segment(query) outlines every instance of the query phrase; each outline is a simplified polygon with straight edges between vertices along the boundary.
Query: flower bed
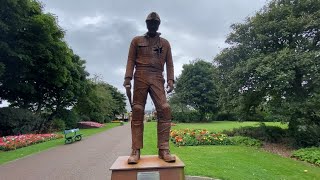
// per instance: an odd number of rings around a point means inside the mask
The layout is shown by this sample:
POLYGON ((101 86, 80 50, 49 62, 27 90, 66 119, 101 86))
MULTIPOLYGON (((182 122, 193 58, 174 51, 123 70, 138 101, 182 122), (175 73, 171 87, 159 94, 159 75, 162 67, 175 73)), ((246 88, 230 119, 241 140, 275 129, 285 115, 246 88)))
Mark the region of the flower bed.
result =
POLYGON ((78 127, 83 129, 92 128, 99 128, 104 126, 104 124, 99 123, 91 121, 81 121, 83 122, 78 122, 78 127))
POLYGON ((10 136, 0 137, 0 150, 8 151, 10 150, 14 150, 19 148, 28 146, 34 144, 43 142, 55 139, 63 138, 63 135, 53 134, 25 134, 27 135, 10 136))
POLYGON ((205 129, 202 130, 198 129, 184 129, 182 130, 171 130, 170 134, 170 138, 173 143, 178 146, 187 146, 208 145, 231 145, 232 143, 229 139, 226 134, 216 133, 210 132, 205 129))

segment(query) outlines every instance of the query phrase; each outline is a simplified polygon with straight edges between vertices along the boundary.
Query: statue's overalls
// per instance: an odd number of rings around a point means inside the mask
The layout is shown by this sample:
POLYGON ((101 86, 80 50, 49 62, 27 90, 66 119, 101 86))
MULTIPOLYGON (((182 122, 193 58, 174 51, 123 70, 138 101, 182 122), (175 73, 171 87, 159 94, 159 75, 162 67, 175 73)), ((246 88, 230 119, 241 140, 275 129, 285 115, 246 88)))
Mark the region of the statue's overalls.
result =
POLYGON ((132 149, 143 149, 143 129, 144 111, 148 93, 149 93, 156 107, 158 123, 157 125, 158 137, 158 149, 169 149, 169 136, 171 124, 171 111, 166 99, 164 84, 165 81, 163 76, 164 64, 166 64, 167 74, 167 80, 174 80, 172 56, 169 42, 163 38, 160 37, 160 34, 154 37, 150 37, 147 35, 135 37, 132 41, 130 46, 125 78, 132 78, 133 71, 135 67, 134 80, 133 101, 131 126, 132 132, 132 149))

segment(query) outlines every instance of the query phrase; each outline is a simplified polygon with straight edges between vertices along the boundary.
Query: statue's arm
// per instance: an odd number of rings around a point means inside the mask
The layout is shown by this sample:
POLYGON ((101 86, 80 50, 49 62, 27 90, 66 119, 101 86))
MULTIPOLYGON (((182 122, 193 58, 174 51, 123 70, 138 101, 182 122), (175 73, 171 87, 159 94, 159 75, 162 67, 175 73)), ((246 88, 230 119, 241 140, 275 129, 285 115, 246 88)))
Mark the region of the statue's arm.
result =
POLYGON ((167 81, 168 83, 171 79, 173 83, 174 81, 174 69, 172 55, 171 51, 171 47, 169 43, 168 44, 168 49, 166 57, 166 65, 167 77, 167 81))
POLYGON ((130 78, 130 80, 132 79, 133 75, 134 68, 135 66, 135 62, 137 54, 136 49, 136 44, 135 39, 133 39, 130 45, 128 56, 128 58, 126 68, 125 79, 130 78))

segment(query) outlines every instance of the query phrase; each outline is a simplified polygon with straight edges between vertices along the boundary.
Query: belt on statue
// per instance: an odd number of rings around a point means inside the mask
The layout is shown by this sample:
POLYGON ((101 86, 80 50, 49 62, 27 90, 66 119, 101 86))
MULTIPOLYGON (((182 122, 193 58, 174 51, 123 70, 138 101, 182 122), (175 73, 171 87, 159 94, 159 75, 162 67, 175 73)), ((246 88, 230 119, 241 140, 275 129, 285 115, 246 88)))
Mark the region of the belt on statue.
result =
POLYGON ((150 72, 163 73, 163 70, 151 67, 136 67, 136 71, 145 71, 150 72))

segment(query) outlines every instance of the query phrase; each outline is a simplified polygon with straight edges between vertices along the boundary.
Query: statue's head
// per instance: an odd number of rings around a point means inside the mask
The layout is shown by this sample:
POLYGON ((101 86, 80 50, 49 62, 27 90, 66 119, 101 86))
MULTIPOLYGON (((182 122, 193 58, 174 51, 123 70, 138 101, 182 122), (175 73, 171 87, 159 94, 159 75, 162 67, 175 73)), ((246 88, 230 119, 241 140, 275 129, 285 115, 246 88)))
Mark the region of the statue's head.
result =
POLYGON ((147 16, 146 23, 149 35, 150 34, 156 34, 157 31, 161 22, 159 15, 155 12, 152 12, 147 16))

